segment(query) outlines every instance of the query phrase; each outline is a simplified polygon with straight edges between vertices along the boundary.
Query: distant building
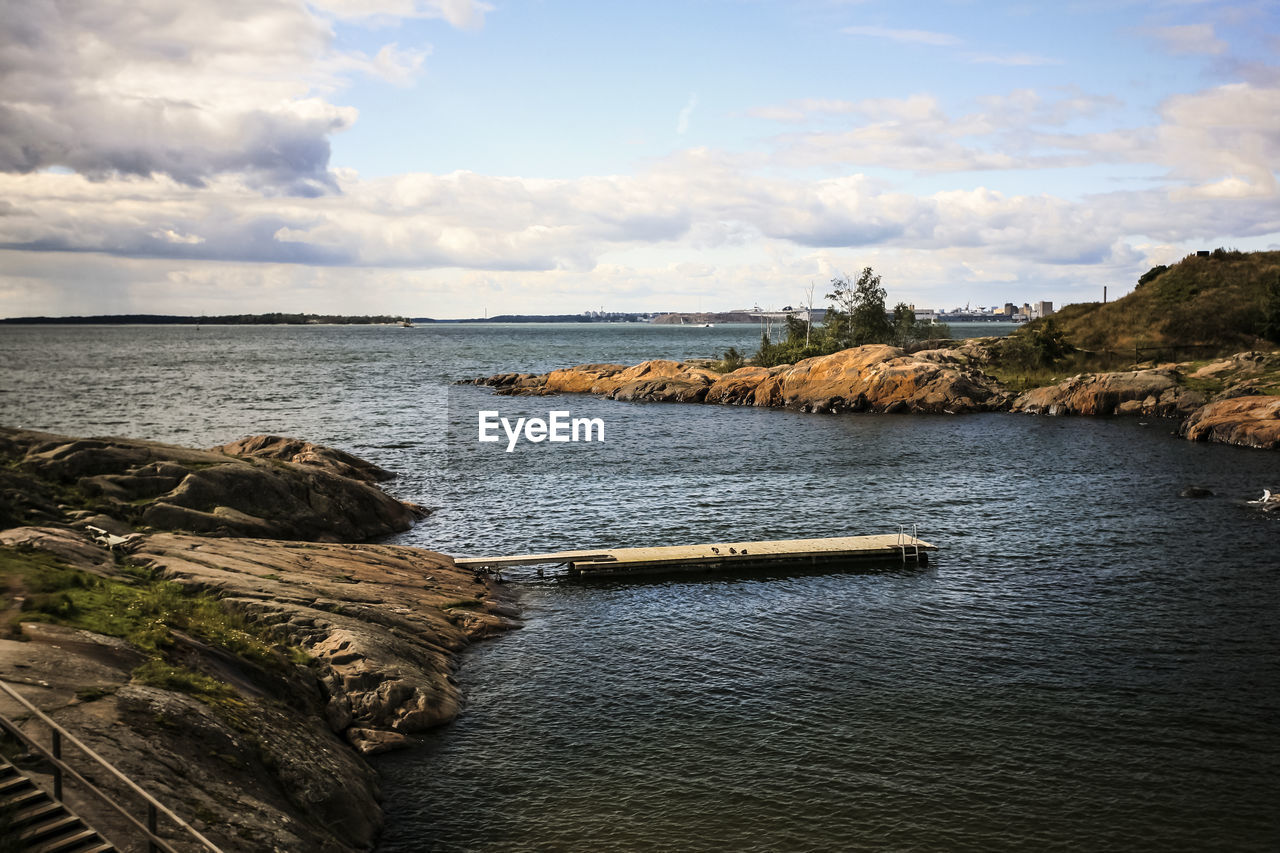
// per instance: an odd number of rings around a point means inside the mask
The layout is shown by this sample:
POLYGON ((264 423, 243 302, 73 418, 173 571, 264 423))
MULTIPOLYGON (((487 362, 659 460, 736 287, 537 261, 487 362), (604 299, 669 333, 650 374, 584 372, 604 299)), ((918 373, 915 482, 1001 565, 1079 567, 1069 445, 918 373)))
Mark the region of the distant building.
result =
POLYGON ((1035 311, 1038 317, 1046 317, 1054 313, 1053 303, 1050 301, 1040 301, 1035 304, 1035 311))

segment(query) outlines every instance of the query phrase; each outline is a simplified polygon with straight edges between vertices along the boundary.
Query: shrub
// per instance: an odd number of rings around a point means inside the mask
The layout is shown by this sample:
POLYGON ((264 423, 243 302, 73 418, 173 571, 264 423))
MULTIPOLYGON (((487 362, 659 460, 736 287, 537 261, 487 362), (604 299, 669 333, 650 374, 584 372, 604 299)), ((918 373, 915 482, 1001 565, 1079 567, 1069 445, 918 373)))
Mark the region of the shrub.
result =
POLYGON ((731 346, 722 354, 719 366, 720 372, 727 373, 733 372, 745 365, 746 361, 744 356, 734 347, 731 346))

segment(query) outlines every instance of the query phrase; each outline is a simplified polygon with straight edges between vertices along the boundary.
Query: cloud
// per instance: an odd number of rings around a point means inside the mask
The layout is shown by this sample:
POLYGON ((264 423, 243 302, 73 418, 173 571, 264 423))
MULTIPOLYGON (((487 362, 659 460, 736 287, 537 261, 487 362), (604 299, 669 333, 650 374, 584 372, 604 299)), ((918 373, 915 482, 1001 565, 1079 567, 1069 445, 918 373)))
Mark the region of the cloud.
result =
MULTIPOLYGON (((0 171, 26 173, 61 166, 100 180, 116 175, 163 175, 195 187, 222 173, 236 173, 264 191, 313 196, 337 188, 329 169, 330 137, 353 124, 357 111, 326 100, 351 73, 370 74, 404 86, 420 71, 428 51, 387 44, 373 56, 336 49, 331 25, 316 8, 289 0, 221 0, 217 3, 173 3, 162 0, 99 0, 93 3, 61 3, 54 0, 30 0, 19 14, 0 16, 0 171)), ((487 6, 464 2, 383 2, 363 8, 444 18, 461 26, 474 24, 487 6)), ((343 12, 342 3, 329 3, 329 13, 343 12)))
POLYGON ((1061 65, 1063 61, 1032 54, 1023 53, 1005 54, 969 54, 966 58, 968 62, 976 64, 993 64, 1011 66, 1038 66, 1061 65))
POLYGON ((886 27, 845 27, 840 30, 847 36, 866 36, 870 38, 885 38, 889 41, 895 41, 910 45, 927 45, 935 47, 945 47, 949 45, 959 45, 961 39, 944 32, 933 32, 928 29, 893 29, 886 27))
POLYGON ((370 21, 396 20, 407 18, 440 18, 458 28, 467 29, 477 29, 483 26, 485 13, 493 10, 493 5, 475 0, 317 0, 312 5, 345 20, 370 21))
POLYGON ((1262 235, 1280 228, 1280 208, 1271 195, 1218 179, 1199 192, 1184 192, 1179 186, 1072 200, 1043 195, 1010 195, 981 187, 916 196, 857 174, 805 181, 762 173, 710 151, 692 150, 658 163, 643 174, 554 180, 486 176, 462 171, 446 175, 416 174, 365 181, 351 174, 340 177, 341 196, 267 197, 238 179, 222 176, 201 191, 173 180, 115 179, 92 181, 75 174, 0 175, 0 193, 14 208, 0 220, 0 248, 33 252, 99 253, 118 257, 366 268, 549 272, 590 271, 616 253, 667 247, 688 259, 704 252, 743 251, 774 244, 813 250, 894 248, 913 251, 966 249, 1058 266, 1098 264, 1115 253, 1118 235, 1143 234, 1172 243, 1200 237, 1210 228, 1238 235, 1262 235))
POLYGON ((683 135, 688 131, 690 119, 698 104, 698 99, 696 93, 691 93, 687 102, 678 115, 676 126, 676 134, 683 135))
POLYGON ((1221 55, 1227 52, 1228 46, 1226 42, 1216 37, 1213 25, 1208 23, 1150 28, 1146 32, 1160 41, 1168 52, 1177 55, 1221 55))
POLYGON ((797 167, 848 165, 861 169, 877 167, 919 174, 984 171, 1084 168, 1110 164, 1164 167, 1168 181, 1186 188, 1205 183, 1205 193, 1280 196, 1274 165, 1280 161, 1280 82, 1271 86, 1237 83, 1168 98, 1158 106, 1159 123, 1101 131, 1074 131, 1077 120, 1095 119, 1122 106, 1115 97, 1091 95, 1070 87, 1045 93, 1027 89, 977 99, 975 111, 949 114, 934 97, 921 95, 903 99, 869 99, 851 102, 798 100, 752 110, 754 116, 793 123, 839 115, 849 117, 848 126, 787 133, 774 137, 774 162, 797 167))
POLYGON ((833 99, 807 98, 791 100, 782 104, 753 108, 747 111, 749 116, 775 121, 797 123, 816 117, 824 117, 850 115, 889 120, 917 121, 938 114, 940 104, 934 96, 919 94, 900 99, 875 98, 852 101, 833 99))
POLYGON ((901 43, 918 44, 933 46, 948 46, 961 44, 961 38, 945 33, 913 29, 895 29, 876 26, 851 26, 842 28, 841 32, 849 35, 870 37, 889 40, 901 43))

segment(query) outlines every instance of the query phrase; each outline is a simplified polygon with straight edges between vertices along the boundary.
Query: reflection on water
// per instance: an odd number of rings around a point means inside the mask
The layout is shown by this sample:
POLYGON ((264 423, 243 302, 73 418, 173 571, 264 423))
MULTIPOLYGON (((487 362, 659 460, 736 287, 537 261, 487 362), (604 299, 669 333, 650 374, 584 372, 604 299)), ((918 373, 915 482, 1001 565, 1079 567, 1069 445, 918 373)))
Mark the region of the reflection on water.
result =
POLYGON ((397 541, 463 554, 892 532, 911 520, 941 550, 923 570, 785 572, 583 584, 531 577, 519 584, 526 627, 469 651, 459 677, 469 699, 463 715, 418 750, 380 758, 389 820, 384 850, 676 849, 713 850, 977 849, 1271 850, 1280 847, 1280 593, 1280 522, 1243 503, 1280 483, 1280 455, 1179 441, 1168 423, 988 415, 960 417, 824 416, 718 407, 625 404, 586 398, 508 400, 448 382, 483 373, 660 356, 683 358, 754 345, 756 329, 562 328, 0 329, 0 422, 77 433, 117 433, 209 445, 257 431, 298 435, 347 448, 403 474, 392 488, 439 511, 397 541), (485 407, 536 412, 562 406, 607 419, 612 442, 488 454, 447 442, 445 425, 485 407), (1205 500, 1177 497, 1191 483, 1214 490, 1205 500))

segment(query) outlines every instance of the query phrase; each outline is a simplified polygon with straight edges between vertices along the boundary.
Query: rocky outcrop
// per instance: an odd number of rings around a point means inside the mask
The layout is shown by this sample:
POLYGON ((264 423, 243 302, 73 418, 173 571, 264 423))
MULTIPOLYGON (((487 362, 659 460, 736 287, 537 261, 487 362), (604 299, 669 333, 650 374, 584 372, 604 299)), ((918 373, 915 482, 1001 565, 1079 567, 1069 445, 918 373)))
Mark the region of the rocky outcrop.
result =
MULTIPOLYGON (((306 659, 291 665, 283 656, 274 668, 175 630, 167 659, 224 684, 231 692, 212 702, 182 689, 165 689, 134 677, 144 655, 122 639, 54 624, 22 622, 20 638, 0 638, 0 678, 19 686, 26 697, 229 850, 368 850, 381 826, 376 775, 358 756, 407 745, 413 734, 452 719, 461 699, 453 677, 457 653, 470 642, 513 626, 514 610, 499 587, 454 566, 447 556, 405 547, 321 544, 157 534, 146 537, 130 559, 133 573, 141 566, 189 591, 216 592, 219 604, 306 659)), ((64 565, 109 577, 123 577, 115 559, 75 530, 18 528, 0 533, 3 546, 46 552, 64 565)), ((115 826, 111 815, 90 802, 82 812, 104 832, 115 826)), ((0 557, 32 552, 0 550, 0 557)))
POLYGON ((145 538, 131 558, 188 587, 215 591, 224 605, 242 613, 253 625, 269 626, 282 642, 300 647, 318 662, 326 700, 325 715, 331 727, 367 754, 409 742, 407 736, 451 720, 459 710, 460 694, 452 679, 453 657, 470 641, 509 629, 514 610, 494 597, 492 587, 469 572, 456 568, 450 557, 416 548, 370 545, 317 545, 245 539, 214 539, 159 533, 145 538))
POLYGON ((774 368, 744 367, 724 375, 701 366, 666 360, 652 360, 630 367, 597 364, 557 370, 538 378, 527 374, 502 374, 474 381, 508 394, 588 393, 620 400, 707 403, 787 408, 813 412, 857 411, 954 413, 1001 408, 1006 396, 995 380, 972 367, 965 354, 942 349, 909 354, 894 347, 873 344, 774 368))
POLYGON ((1257 448, 1280 449, 1280 396, 1245 396, 1217 400, 1196 410, 1182 426, 1183 436, 1194 441, 1212 441, 1257 448))
POLYGON ((1214 398, 1219 399, 1260 394, 1275 394, 1280 391, 1280 352, 1247 351, 1201 366, 1189 375, 1191 379, 1219 386, 1214 398))
POLYGON ((132 439, 108 438, 81 439, 0 428, 0 456, 12 465, 0 503, 0 525, 59 516, 58 506, 79 506, 85 514, 102 513, 136 526, 206 534, 322 541, 359 541, 405 530, 423 514, 419 508, 400 502, 373 485, 373 480, 384 479, 388 472, 347 454, 304 442, 276 437, 249 438, 208 452, 132 439))
POLYGON ((212 448, 212 452, 233 456, 280 460, 321 469, 337 475, 369 483, 384 482, 395 478, 395 474, 365 460, 343 451, 296 439, 277 436, 261 435, 248 437, 212 448))
POLYGON ((1055 385, 1033 389, 1018 396, 1010 406, 1013 411, 1053 415, 1117 415, 1136 414, 1161 417, 1182 417, 1204 404, 1204 396, 1181 385, 1179 374, 1169 369, 1148 369, 1128 372, 1079 374, 1055 385))
POLYGON ((616 384, 606 386, 603 383, 628 369, 626 365, 612 364, 587 364, 567 369, 556 370, 541 377, 541 386, 546 393, 584 393, 607 394, 616 384))
MULTIPOLYGON (((379 536, 412 523, 414 511, 371 484, 387 472, 339 451, 275 436, 246 439, 208 452, 120 438, 82 439, 0 428, 0 626, 0 678, 19 686, 23 694, 228 851, 343 851, 372 849, 382 823, 376 776, 361 756, 409 745, 414 734, 453 718, 462 699, 452 673, 466 644, 514 626, 515 609, 491 580, 457 568, 445 555, 404 547, 328 543, 329 539, 379 536), (155 531, 157 527, 215 532, 215 537, 155 531), (78 598, 79 591, 100 588, 109 594, 78 598), (249 531, 271 538, 233 538, 249 531)), ((130 828, 94 799, 74 806, 107 837, 131 839, 130 828)))
POLYGON ((900 349, 884 345, 870 345, 805 360, 765 380, 757 391, 757 402, 763 397, 772 405, 779 401, 783 407, 815 412, 846 411, 952 413, 980 411, 1001 408, 1005 396, 996 382, 985 374, 939 356, 939 351, 926 351, 910 355, 900 349))
POLYGON ((809 412, 893 412, 953 413, 1004 410, 1051 415, 1131 415, 1185 419, 1182 432, 1194 440, 1220 441, 1254 447, 1276 447, 1273 407, 1264 400, 1280 400, 1256 395, 1280 393, 1280 353, 1246 352, 1196 368, 1188 364, 1172 364, 1140 370, 1081 374, 1045 387, 1035 388, 1015 396, 982 369, 999 356, 994 338, 946 342, 946 347, 907 352, 887 345, 869 345, 778 367, 745 366, 724 375, 694 363, 655 359, 630 367, 614 364, 593 364, 557 370, 547 374, 507 373, 465 382, 493 387, 501 395, 587 393, 623 400, 703 403, 792 409, 809 412), (1218 405, 1239 398, 1237 405, 1218 405))

